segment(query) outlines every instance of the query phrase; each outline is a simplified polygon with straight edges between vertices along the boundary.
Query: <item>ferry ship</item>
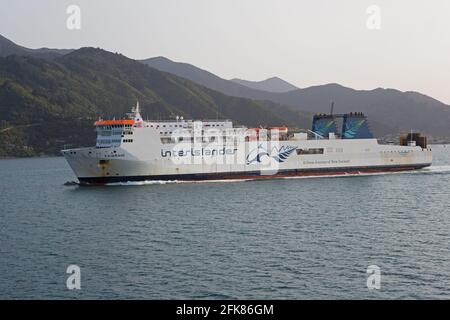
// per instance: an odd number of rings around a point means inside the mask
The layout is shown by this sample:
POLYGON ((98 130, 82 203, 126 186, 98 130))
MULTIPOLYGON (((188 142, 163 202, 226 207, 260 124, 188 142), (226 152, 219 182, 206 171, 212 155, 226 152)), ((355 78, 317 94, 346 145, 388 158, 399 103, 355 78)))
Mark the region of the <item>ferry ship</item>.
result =
POLYGON ((361 113, 333 114, 319 114, 314 116, 311 129, 290 131, 288 127, 256 128, 249 128, 242 126, 234 126, 231 120, 205 120, 201 121, 187 120, 180 117, 170 120, 143 120, 140 112, 139 103, 122 119, 104 120, 100 119, 94 123, 97 134, 96 145, 91 147, 61 150, 81 185, 93 185, 132 181, 162 180, 177 181, 269 178, 328 175, 339 175, 413 170, 430 166, 432 161, 432 151, 427 145, 427 139, 418 133, 412 133, 401 137, 400 145, 381 144, 373 137, 367 118, 361 113))

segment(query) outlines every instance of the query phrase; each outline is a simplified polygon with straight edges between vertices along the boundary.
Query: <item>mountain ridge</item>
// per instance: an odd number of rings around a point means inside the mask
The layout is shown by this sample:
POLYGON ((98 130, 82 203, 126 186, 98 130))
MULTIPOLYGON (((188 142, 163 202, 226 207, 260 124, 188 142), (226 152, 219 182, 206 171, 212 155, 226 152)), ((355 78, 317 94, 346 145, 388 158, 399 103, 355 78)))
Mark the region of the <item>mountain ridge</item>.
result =
MULTIPOLYGON (((246 98, 272 101, 298 109, 314 113, 326 113, 330 111, 330 106, 333 101, 337 113, 354 112, 364 112, 372 122, 378 123, 375 129, 380 125, 395 131, 391 133, 408 132, 412 129, 421 131, 426 134, 433 136, 443 136, 450 137, 450 129, 447 124, 450 120, 450 106, 434 98, 412 91, 404 91, 388 88, 378 88, 371 90, 358 90, 335 83, 330 83, 284 92, 269 92, 247 87, 231 81, 223 79, 208 72, 207 82, 198 75, 205 71, 190 64, 190 73, 183 69, 183 64, 165 58, 164 71, 176 74, 221 92, 230 92, 230 86, 236 85, 240 87, 233 87, 233 95, 246 98), (191 76, 192 71, 196 73, 196 77, 191 76)), ((153 67, 157 68, 161 67, 154 63, 153 67)), ((379 128, 378 132, 386 130, 379 128)), ((153 64, 147 60, 143 62, 153 64)))
POLYGON ((149 66, 157 69, 161 71, 168 72, 195 82, 209 88, 223 93, 227 95, 239 97, 263 100, 270 96, 270 93, 264 91, 251 88, 242 85, 222 78, 209 71, 199 68, 191 64, 182 62, 175 62, 165 57, 157 57, 141 60, 138 61, 149 66))
POLYGON ((276 76, 274 76, 267 79, 260 81, 252 81, 236 78, 230 79, 230 81, 255 89, 270 92, 277 93, 281 93, 299 89, 299 88, 284 80, 276 76))
POLYGON ((46 59, 52 59, 65 54, 70 53, 74 49, 55 49, 43 47, 44 48, 33 49, 27 48, 17 44, 10 40, 0 35, 0 57, 5 57, 11 55, 32 56, 41 58, 46 59))

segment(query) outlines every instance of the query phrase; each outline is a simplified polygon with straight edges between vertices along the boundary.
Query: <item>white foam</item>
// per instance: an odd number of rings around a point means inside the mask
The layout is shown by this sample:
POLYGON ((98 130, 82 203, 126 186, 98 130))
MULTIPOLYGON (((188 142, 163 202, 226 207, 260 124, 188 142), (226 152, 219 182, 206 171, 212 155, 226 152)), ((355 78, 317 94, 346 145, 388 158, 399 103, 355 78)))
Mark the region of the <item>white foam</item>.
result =
POLYGON ((422 169, 421 172, 426 172, 441 173, 450 172, 450 165, 445 165, 441 166, 432 166, 422 169))
POLYGON ((161 185, 168 184, 181 183, 184 181, 170 180, 167 181, 163 180, 149 180, 147 181, 134 181, 120 182, 108 183, 104 185, 107 186, 132 186, 151 185, 161 185))
POLYGON ((154 185, 177 184, 189 184, 212 183, 218 183, 241 182, 250 181, 255 179, 220 179, 216 180, 202 180, 190 181, 168 180, 156 180, 138 181, 120 182, 104 184, 107 186, 131 186, 154 185))

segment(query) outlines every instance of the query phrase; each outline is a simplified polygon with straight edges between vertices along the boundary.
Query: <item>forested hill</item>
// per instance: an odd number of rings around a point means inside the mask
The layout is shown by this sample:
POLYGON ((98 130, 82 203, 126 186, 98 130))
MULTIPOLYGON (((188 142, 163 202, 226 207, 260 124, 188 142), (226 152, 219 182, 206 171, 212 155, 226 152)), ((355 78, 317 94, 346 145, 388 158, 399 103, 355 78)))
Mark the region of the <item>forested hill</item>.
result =
POLYGON ((58 154, 63 147, 76 147, 93 145, 95 135, 91 122, 100 117, 120 117, 126 112, 139 100, 145 117, 152 118, 165 118, 180 115, 187 118, 229 118, 240 124, 253 125, 282 125, 310 127, 311 114, 289 108, 273 102, 231 97, 207 88, 183 78, 157 70, 121 55, 94 48, 83 48, 53 59, 45 59, 16 55, 0 58, 0 156, 27 156, 45 154, 58 154))

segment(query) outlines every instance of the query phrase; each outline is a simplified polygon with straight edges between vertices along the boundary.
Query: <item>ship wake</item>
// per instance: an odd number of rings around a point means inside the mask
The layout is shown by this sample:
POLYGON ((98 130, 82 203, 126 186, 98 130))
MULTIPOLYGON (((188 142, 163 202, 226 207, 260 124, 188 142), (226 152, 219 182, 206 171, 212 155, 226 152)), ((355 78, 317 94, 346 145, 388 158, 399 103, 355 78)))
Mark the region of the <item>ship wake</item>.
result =
POLYGON ((431 166, 418 171, 416 172, 423 173, 434 173, 438 174, 443 173, 450 173, 450 165, 445 165, 441 166, 431 166))

